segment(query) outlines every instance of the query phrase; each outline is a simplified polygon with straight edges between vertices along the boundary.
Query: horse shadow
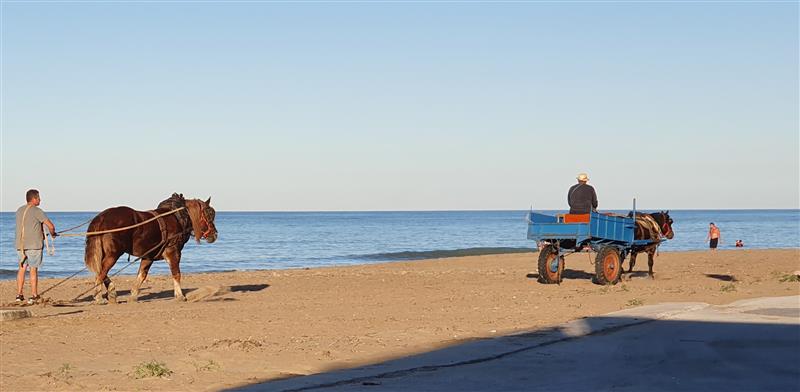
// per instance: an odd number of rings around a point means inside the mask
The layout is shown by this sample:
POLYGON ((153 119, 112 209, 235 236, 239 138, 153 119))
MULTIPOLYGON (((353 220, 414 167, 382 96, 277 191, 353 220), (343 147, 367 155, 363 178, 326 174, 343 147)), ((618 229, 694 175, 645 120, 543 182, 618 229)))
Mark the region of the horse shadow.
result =
MULTIPOLYGON (((229 293, 244 292, 256 292, 261 291, 269 287, 269 284, 246 284, 242 285, 221 286, 219 292, 215 294, 217 296, 229 293)), ((141 302, 152 301, 162 299, 170 299, 174 298, 174 291, 171 289, 140 294, 137 301, 141 302)), ((205 298, 203 302, 224 301, 237 301, 233 298, 218 297, 220 298, 205 298)), ((117 290, 117 295, 123 299, 130 296, 131 290, 117 290)), ((94 295, 88 295, 78 299, 75 302, 90 302, 94 300, 94 295)), ((182 290, 184 295, 187 296, 194 291, 198 290, 198 288, 183 288, 182 290)))
POLYGON ((633 278, 648 278, 650 274, 646 271, 633 271, 629 272, 625 271, 624 270, 623 275, 627 281, 633 278))

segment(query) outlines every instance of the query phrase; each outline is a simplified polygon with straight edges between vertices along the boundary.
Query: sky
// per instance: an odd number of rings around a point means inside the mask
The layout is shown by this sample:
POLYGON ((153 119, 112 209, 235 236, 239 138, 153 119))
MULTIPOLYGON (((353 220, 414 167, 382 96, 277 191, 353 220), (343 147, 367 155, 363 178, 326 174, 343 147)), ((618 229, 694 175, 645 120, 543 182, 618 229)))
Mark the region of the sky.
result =
POLYGON ((579 172, 587 172, 598 194, 600 209, 628 209, 635 197, 640 209, 800 208, 800 130, 798 2, 232 2, 2 2, 1 16, 0 211, 12 211, 22 205, 27 188, 39 189, 45 211, 97 211, 120 204, 150 210, 173 192, 206 200, 221 211, 266 211, 566 209, 566 194, 579 172))

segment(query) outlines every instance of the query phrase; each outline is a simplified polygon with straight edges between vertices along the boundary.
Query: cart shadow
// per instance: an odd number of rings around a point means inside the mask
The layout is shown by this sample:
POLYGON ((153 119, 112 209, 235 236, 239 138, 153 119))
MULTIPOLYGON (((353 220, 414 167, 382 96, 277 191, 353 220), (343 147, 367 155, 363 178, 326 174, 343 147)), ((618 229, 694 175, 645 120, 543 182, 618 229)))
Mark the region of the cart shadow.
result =
POLYGON ((738 280, 735 276, 731 275, 723 274, 705 274, 706 277, 728 282, 737 282, 738 280))
MULTIPOLYGON (((574 279, 593 280, 595 275, 585 271, 569 269, 565 269, 562 274, 562 279, 574 279)), ((540 275, 537 273, 529 273, 525 276, 530 279, 534 279, 538 280, 540 275)))

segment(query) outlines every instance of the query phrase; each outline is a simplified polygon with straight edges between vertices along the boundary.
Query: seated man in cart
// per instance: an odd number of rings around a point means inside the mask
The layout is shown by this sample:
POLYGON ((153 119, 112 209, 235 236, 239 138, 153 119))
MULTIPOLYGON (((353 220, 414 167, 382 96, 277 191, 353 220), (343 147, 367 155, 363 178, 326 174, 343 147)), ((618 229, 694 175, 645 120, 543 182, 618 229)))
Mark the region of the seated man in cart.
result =
POLYGON ((597 197, 595 190, 592 186, 587 184, 588 180, 588 175, 585 173, 581 173, 575 178, 579 181, 569 189, 568 196, 568 203, 570 207, 569 214, 588 214, 592 211, 595 211, 598 205, 597 197))

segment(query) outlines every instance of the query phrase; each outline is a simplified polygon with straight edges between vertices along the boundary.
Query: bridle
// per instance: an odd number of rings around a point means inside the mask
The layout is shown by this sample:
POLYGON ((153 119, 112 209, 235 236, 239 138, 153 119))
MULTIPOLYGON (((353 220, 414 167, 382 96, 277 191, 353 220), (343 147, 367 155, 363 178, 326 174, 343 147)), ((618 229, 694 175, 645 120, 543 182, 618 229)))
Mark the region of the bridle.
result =
POLYGON ((206 207, 204 204, 203 206, 200 210, 200 222, 206 225, 206 229, 201 235, 201 239, 207 239, 208 236, 212 231, 213 226, 212 225, 208 219, 205 212, 206 211, 206 207))
POLYGON ((659 214, 663 217, 664 221, 664 222, 661 226, 662 237, 667 237, 672 233, 671 224, 669 224, 669 219, 667 215, 663 213, 659 214))

